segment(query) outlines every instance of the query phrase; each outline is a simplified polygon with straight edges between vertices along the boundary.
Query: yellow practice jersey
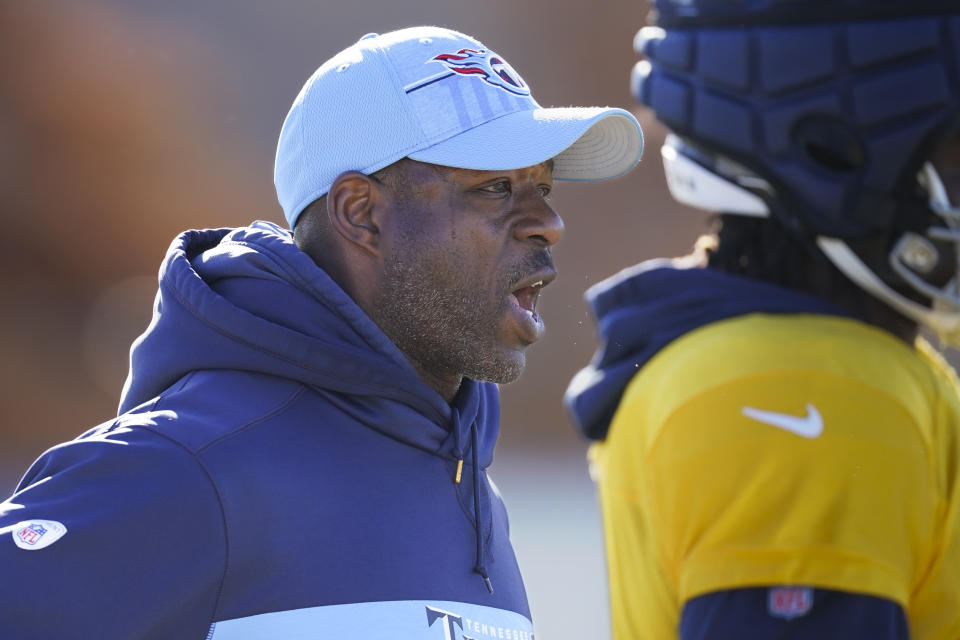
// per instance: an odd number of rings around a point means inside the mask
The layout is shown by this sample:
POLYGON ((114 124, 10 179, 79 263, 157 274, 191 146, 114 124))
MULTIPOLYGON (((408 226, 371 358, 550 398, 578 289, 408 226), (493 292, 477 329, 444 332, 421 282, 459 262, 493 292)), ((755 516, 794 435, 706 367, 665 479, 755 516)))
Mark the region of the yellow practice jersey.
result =
POLYGON ((955 374, 936 352, 922 340, 915 349, 880 330, 853 320, 817 315, 750 315, 709 324, 671 343, 640 369, 625 391, 605 442, 594 445, 590 455, 604 515, 614 636, 618 640, 675 638, 682 604, 693 597, 721 590, 772 585, 801 585, 877 596, 898 602, 907 613, 912 639, 921 640, 960 639, 960 499, 957 474, 960 457, 960 402, 955 374))

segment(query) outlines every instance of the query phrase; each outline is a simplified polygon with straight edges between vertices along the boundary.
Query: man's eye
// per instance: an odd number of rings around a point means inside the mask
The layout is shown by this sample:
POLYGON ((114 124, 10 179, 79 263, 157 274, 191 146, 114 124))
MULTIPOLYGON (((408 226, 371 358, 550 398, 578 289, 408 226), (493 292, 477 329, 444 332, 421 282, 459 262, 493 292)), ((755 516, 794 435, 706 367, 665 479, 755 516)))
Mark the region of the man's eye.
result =
POLYGON ((545 198, 551 193, 552 189, 551 185, 542 184, 544 185, 538 185, 537 189, 541 196, 545 198))
POLYGON ((481 190, 494 193, 511 193, 511 183, 507 180, 501 180, 481 187, 481 190))

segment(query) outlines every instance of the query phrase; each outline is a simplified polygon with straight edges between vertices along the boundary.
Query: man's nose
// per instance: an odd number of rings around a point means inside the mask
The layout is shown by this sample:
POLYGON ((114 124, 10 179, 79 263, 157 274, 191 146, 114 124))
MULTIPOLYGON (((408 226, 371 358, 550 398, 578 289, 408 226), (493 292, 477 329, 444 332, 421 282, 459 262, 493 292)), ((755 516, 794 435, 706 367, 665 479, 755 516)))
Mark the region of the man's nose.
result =
POLYGON ((562 218, 539 192, 535 192, 525 204, 524 216, 515 228, 516 237, 523 241, 532 241, 544 247, 548 247, 557 243, 562 236, 565 228, 562 218))

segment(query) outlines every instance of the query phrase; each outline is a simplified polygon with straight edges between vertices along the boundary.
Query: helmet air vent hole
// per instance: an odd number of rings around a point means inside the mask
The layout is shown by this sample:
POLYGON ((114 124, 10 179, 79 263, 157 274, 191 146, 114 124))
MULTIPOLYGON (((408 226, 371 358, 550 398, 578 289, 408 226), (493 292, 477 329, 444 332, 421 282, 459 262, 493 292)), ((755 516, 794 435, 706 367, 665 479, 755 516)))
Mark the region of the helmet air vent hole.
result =
POLYGON ((834 172, 848 173, 859 170, 865 164, 865 151, 859 140, 845 123, 831 118, 811 118, 798 123, 793 132, 793 140, 805 158, 818 167, 834 172))

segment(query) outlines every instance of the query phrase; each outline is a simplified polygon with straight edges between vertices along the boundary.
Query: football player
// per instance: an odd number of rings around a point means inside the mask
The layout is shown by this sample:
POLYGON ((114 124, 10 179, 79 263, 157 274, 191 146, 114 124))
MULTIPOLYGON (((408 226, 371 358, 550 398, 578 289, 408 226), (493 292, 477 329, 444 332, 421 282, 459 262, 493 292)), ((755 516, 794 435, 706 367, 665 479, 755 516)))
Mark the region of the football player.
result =
POLYGON ((955 374, 935 348, 918 334, 924 326, 936 345, 960 344, 960 298, 958 294, 960 103, 960 5, 936 0, 656 0, 656 25, 641 29, 634 44, 643 57, 633 71, 632 92, 672 131, 662 151, 670 191, 679 202, 717 212, 715 234, 700 239, 690 257, 643 262, 588 290, 602 342, 592 364, 573 378, 566 402, 593 446, 590 452, 603 510, 614 638, 736 638, 957 639, 960 635, 960 404, 955 374))

